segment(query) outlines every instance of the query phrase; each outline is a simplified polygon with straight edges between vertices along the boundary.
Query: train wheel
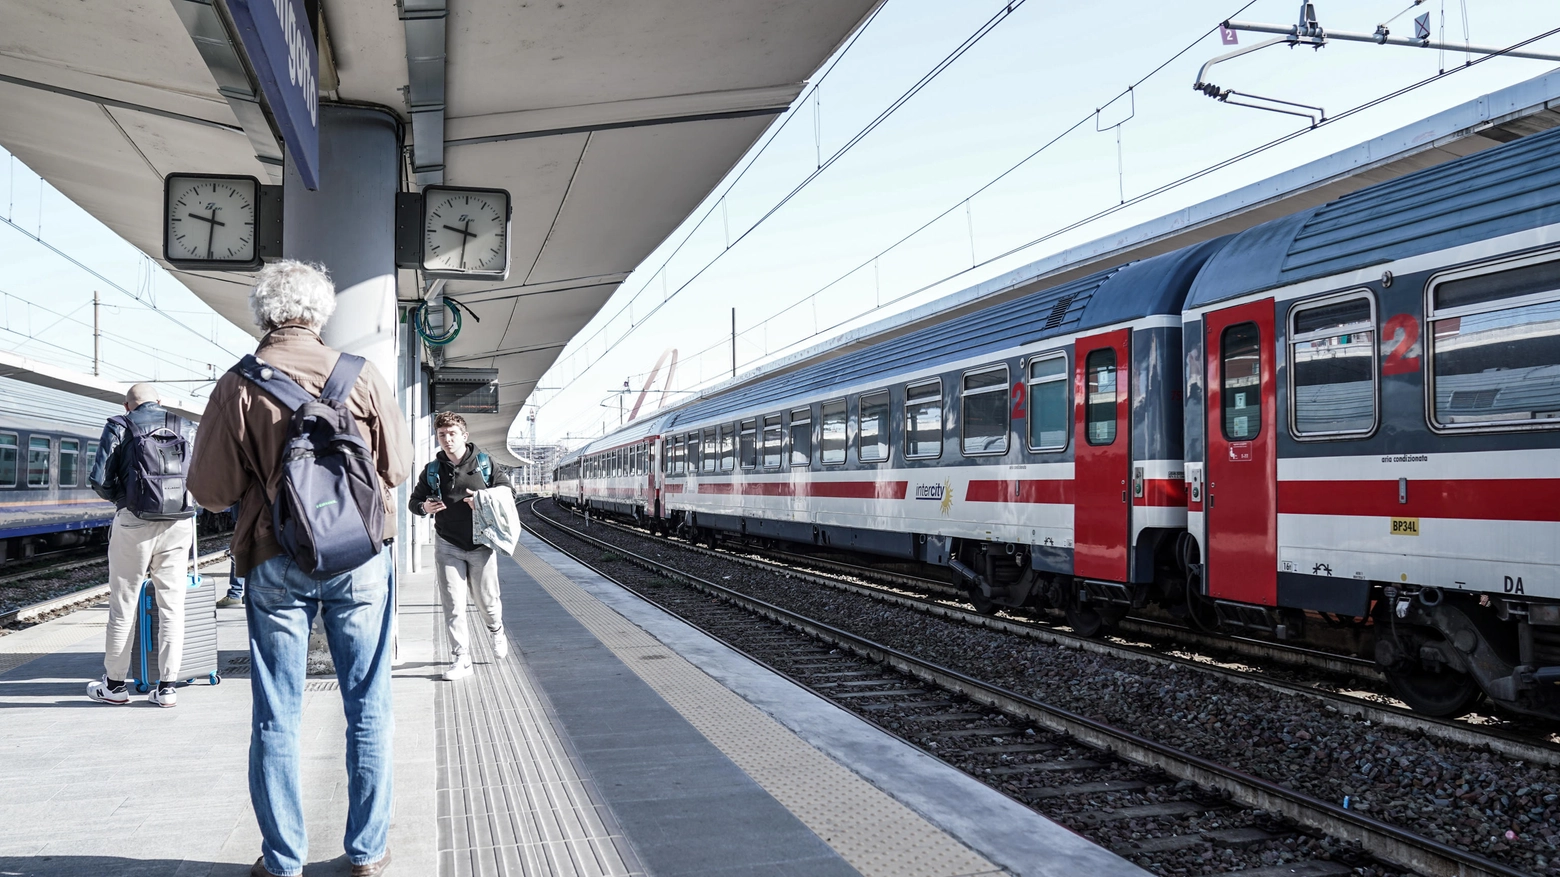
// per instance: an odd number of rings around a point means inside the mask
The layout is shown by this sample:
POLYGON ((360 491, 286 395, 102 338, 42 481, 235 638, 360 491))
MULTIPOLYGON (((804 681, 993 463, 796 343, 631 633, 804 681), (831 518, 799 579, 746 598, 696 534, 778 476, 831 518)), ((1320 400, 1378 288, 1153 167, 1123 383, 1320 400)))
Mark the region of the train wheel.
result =
POLYGON ((1474 678, 1466 674, 1454 672, 1403 672, 1387 670, 1385 675, 1393 692, 1416 712, 1443 718, 1454 718, 1467 714, 1483 696, 1474 678))

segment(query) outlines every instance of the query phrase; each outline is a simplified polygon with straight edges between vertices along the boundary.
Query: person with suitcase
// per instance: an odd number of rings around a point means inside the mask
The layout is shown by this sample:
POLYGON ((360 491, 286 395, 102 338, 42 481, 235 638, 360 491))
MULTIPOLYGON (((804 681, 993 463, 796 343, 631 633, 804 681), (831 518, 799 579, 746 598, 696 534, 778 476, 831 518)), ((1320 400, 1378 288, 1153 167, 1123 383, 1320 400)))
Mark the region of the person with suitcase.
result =
POLYGON ((164 409, 152 384, 137 383, 127 391, 124 414, 107 419, 88 481, 98 495, 117 504, 109 544, 109 616, 105 640, 104 677, 87 685, 87 697, 102 704, 125 705, 130 699, 125 683, 136 645, 132 636, 143 581, 148 581, 158 609, 158 680, 148 702, 164 707, 176 706, 175 684, 182 660, 188 558, 194 539, 196 507, 186 492, 193 428, 190 422, 164 409))
POLYGON ((320 616, 335 664, 347 725, 347 812, 344 844, 353 877, 377 877, 389 864, 388 834, 392 799, 393 711, 390 674, 393 609, 392 539, 397 529, 392 490, 410 475, 412 452, 409 432, 392 390, 371 362, 327 347, 319 334, 336 307, 335 288, 321 267, 282 259, 262 268, 250 293, 250 308, 263 335, 256 351, 224 375, 214 387, 196 441, 189 487, 200 505, 214 511, 240 504, 231 546, 236 575, 245 577, 245 608, 251 655, 252 719, 248 775, 252 804, 261 833, 261 856, 250 871, 254 877, 299 876, 309 856, 300 775, 300 739, 310 627, 320 616))

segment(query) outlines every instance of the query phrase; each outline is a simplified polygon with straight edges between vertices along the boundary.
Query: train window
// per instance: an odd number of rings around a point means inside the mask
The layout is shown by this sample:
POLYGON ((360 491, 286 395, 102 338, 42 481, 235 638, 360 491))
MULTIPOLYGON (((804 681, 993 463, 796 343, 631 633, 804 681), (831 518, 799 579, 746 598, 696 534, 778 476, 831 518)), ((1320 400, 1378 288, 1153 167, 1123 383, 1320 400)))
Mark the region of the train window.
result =
POLYGON ((17 483, 19 453, 18 436, 14 434, 0 434, 0 487, 15 487, 17 483))
POLYGON ((756 469, 758 456, 757 447, 757 420, 747 420, 740 423, 739 454, 740 464, 743 469, 756 469))
POLYGON ((1005 453, 1008 445, 1009 409, 1008 369, 1006 365, 966 373, 963 378, 961 430, 961 451, 967 455, 996 454, 1005 453))
POLYGON ((715 472, 719 461, 717 432, 715 428, 708 428, 703 431, 703 445, 701 455, 701 472, 715 472))
POLYGON ((87 472, 90 481, 90 471, 95 462, 99 448, 99 442, 95 441, 89 441, 86 446, 85 455, 83 462, 83 467, 87 472))
POLYGON ((879 462, 889 459, 889 424, 890 398, 888 390, 878 392, 860 396, 858 402, 858 459, 863 462, 879 462))
POLYGON ((1431 292, 1429 384, 1433 402, 1433 425, 1439 428, 1468 428, 1527 429, 1560 426, 1560 384, 1554 376, 1560 363, 1560 261, 1550 261, 1437 283, 1431 292))
POLYGON ((52 449, 50 438, 35 436, 29 438, 27 465, 27 487, 49 487, 50 459, 52 449))
POLYGON ((765 415, 762 436, 762 458, 764 469, 776 469, 781 466, 782 458, 782 439, 783 435, 781 419, 781 414, 765 415))
POLYGON ((734 470, 735 456, 735 426, 731 424, 724 424, 719 427, 720 435, 720 460, 719 469, 723 472, 730 472, 734 470))
POLYGON ((934 380, 907 387, 905 407, 905 455, 911 458, 934 458, 939 456, 942 448, 942 407, 941 380, 934 380))
POLYGON ((811 466, 813 438, 811 408, 794 409, 791 413, 790 438, 790 466, 798 468, 806 468, 811 466))
POLYGON ((1257 437, 1261 430, 1262 418, 1260 382, 1260 334, 1256 324, 1248 322, 1225 328, 1221 336, 1221 403, 1224 435, 1228 441, 1248 441, 1257 437))
POLYGON ((1341 300, 1337 298, 1298 307, 1291 314, 1290 346, 1291 430, 1298 437, 1312 437, 1369 434, 1376 424, 1376 349, 1372 301, 1368 294, 1354 294, 1341 300))
POLYGON ((76 439, 69 439, 61 438, 60 443, 59 476, 59 485, 63 487, 73 487, 78 486, 79 476, 78 467, 80 442, 76 439))
POLYGON ((665 440, 669 450, 667 456, 667 473, 671 475, 682 475, 682 442, 680 437, 670 437, 665 440))
POLYGON ((698 473, 699 466, 700 434, 696 432, 687 434, 684 444, 685 453, 684 470, 689 473, 698 473))
POLYGON ((1034 358, 1028 364, 1028 443, 1031 450, 1060 450, 1066 448, 1068 439, 1067 361, 1065 353, 1034 358))
POLYGON ((847 432, 847 409, 845 400, 823 403, 820 410, 820 459, 823 464, 843 464, 846 458, 847 432))

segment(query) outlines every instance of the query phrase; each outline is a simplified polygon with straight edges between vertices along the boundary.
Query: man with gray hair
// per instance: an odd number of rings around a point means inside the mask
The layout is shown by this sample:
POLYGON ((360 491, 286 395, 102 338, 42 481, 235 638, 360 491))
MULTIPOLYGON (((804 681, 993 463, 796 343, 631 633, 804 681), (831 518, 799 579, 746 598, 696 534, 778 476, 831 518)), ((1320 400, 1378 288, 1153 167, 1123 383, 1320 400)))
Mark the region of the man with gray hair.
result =
POLYGON ((147 700, 162 707, 176 706, 175 684, 182 660, 186 580, 196 509, 186 496, 185 477, 189 462, 190 422, 164 409, 152 384, 138 382, 129 388, 124 403, 126 414, 107 420, 88 479, 95 493, 117 505, 109 540, 109 615, 105 639, 104 676, 86 687, 90 700, 119 706, 130 703, 126 683, 135 646, 131 636, 143 581, 149 579, 158 609, 158 680, 139 680, 143 684, 156 683, 147 700))
MULTIPOLYGON (((281 485, 283 447, 292 417, 290 408, 234 369, 215 384, 197 439, 189 486, 199 504, 211 510, 240 508, 231 543, 236 575, 246 577, 246 611, 251 649, 252 729, 249 758, 249 790, 262 837, 261 857, 250 872, 257 877, 299 875, 308 859, 300 777, 300 726, 310 628, 316 616, 322 617, 347 718, 347 814, 344 844, 353 877, 375 877, 389 865, 388 835, 392 795, 391 625, 393 604, 390 548, 355 569, 319 581, 308 576, 283 550, 273 529, 272 506, 281 485)), ((266 366, 282 372, 306 392, 319 396, 341 353, 326 346, 318 334, 336 308, 334 287, 322 267, 284 259, 260 270, 250 295, 251 310, 263 336, 254 355, 266 366)), ((344 403, 373 457, 385 512, 384 546, 394 537, 396 520, 392 489, 409 476, 412 458, 411 440, 392 391, 372 363, 365 363, 344 403)))

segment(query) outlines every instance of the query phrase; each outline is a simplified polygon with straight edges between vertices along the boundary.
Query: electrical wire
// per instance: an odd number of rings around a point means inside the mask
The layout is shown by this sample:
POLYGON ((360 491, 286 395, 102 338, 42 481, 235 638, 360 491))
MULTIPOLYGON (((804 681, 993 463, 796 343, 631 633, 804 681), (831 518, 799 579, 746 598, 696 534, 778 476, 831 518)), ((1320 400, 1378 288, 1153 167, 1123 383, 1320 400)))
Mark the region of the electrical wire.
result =
MULTIPOLYGON (((610 351, 663 306, 693 283, 735 246, 747 237, 794 198, 899 109, 976 44, 1028 0, 1013 0, 1004 5, 1001 9, 920 79, 827 159, 770 208, 746 230, 729 242, 724 250, 718 254, 658 303, 621 335, 607 346, 606 351, 610 351)), ((666 266, 693 234, 713 212, 730 191, 732 187, 728 187, 692 228, 678 247, 629 299, 627 303, 603 323, 600 328, 581 344, 582 348, 587 346, 631 306, 640 294, 646 289, 653 278, 665 270, 666 266)), ((821 76, 812 92, 799 98, 793 106, 800 107, 805 106, 806 97, 815 92, 822 82, 821 76)), ((794 109, 781 124, 780 129, 798 116, 794 109)), ((751 161, 731 185, 733 186, 753 166, 751 161)), ((856 34, 865 32, 865 24, 856 34)), ((855 42, 854 36, 847 48, 855 42)), ((773 137, 763 147, 773 142, 773 137)))
MULTIPOLYGON (((979 28, 898 99, 880 114, 839 151, 766 212, 759 220, 732 243, 738 243, 780 209, 823 171, 863 138, 949 66, 1022 5, 1023 1, 1008 4, 979 28)), ((775 318, 799 306, 874 261, 1007 177, 1096 116, 1091 112, 1082 118, 1012 166, 887 248, 828 284, 817 292, 771 315, 766 320, 775 318)), ((633 330, 644 323, 664 305, 698 279, 731 249, 728 248, 715 256, 672 293, 664 298, 613 342, 581 372, 568 380, 552 398, 538 404, 538 409, 558 398, 596 363, 631 334, 633 330)), ((1219 29, 1217 25, 1199 35, 1185 46, 1101 105, 1106 106, 1131 92, 1162 71, 1219 29)), ((629 306, 625 305, 580 347, 586 347, 629 306)), ((1219 21, 1235 19, 1258 1, 1249 0, 1244 5, 1219 21)), ((705 349, 690 359, 690 361, 722 345, 717 344, 705 349)))
POLYGON ((0 222, 10 227, 47 248, 54 253, 100 280, 113 289, 135 300, 139 303, 164 317, 176 325, 212 344, 225 353, 236 358, 241 356, 213 339, 208 338, 170 314, 147 302, 114 281, 40 237, 19 226, 8 217, 0 217, 0 222))

